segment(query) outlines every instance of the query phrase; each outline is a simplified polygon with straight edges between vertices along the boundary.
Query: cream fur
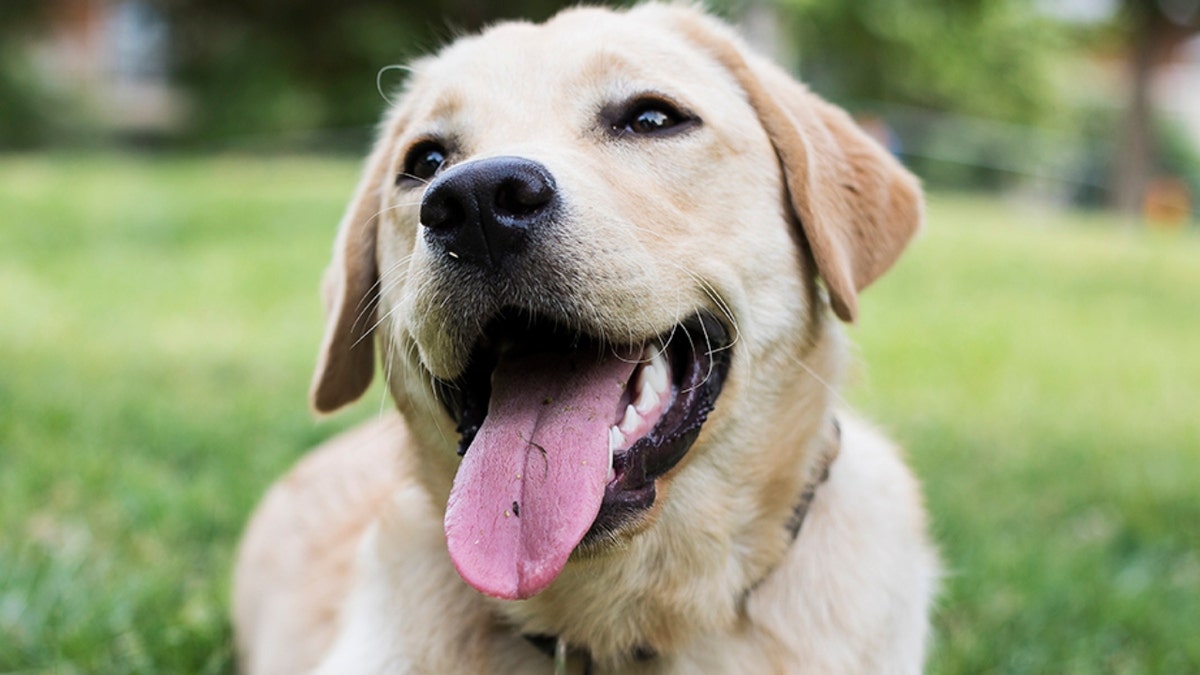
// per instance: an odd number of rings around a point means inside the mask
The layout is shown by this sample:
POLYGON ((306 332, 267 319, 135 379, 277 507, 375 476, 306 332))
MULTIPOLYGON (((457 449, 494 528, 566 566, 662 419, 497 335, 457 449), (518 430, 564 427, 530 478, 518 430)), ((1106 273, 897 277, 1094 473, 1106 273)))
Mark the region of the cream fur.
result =
POLYGON ((926 532, 918 488, 893 447, 848 411, 835 412, 843 429, 841 450, 794 543, 785 529, 797 497, 818 472, 846 356, 842 334, 828 303, 847 321, 857 312, 856 295, 893 262, 920 223, 920 195, 914 179, 836 110, 748 51, 725 26, 688 8, 648 4, 626 12, 573 9, 542 25, 502 24, 417 64, 404 99, 389 116, 343 225, 327 284, 331 316, 312 395, 316 409, 330 411, 360 396, 371 380, 372 359, 353 347, 373 327, 399 413, 332 441, 310 455, 268 494, 245 535, 235 577, 234 619, 244 667, 251 673, 549 673, 552 663, 520 634, 556 634, 591 653, 598 672, 912 673, 921 671, 937 566, 926 532), (727 321, 736 334, 731 370, 715 410, 683 462, 659 481, 659 497, 651 514, 610 550, 573 560, 546 590, 523 602, 501 602, 483 597, 459 580, 446 551, 441 519, 458 462, 453 424, 432 395, 431 377, 453 378, 462 370, 479 326, 495 307, 448 272, 418 233, 419 189, 392 185, 408 147, 434 133, 458 138, 458 162, 506 154, 532 158, 550 169, 569 208, 547 244, 532 252, 529 275, 501 293, 503 302, 559 317, 614 342, 635 342, 663 332, 702 308, 727 321), (667 96, 702 119, 700 127, 667 139, 607 139, 596 118, 598 108, 646 92, 667 96), (659 656, 643 663, 629 657, 636 646, 651 646, 659 656))

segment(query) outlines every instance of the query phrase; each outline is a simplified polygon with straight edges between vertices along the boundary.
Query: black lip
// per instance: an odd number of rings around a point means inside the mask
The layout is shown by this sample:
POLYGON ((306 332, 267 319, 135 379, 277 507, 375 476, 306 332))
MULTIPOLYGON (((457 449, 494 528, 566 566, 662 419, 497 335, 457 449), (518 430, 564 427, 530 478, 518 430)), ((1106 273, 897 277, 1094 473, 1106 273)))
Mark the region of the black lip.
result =
MULTIPOLYGON (((720 394, 730 364, 729 331, 709 312, 702 311, 655 340, 666 346, 673 372, 674 400, 650 432, 614 460, 615 479, 608 484, 598 516, 580 546, 585 546, 608 538, 649 509, 656 499, 656 480, 676 466, 692 446, 720 394)), ((453 381, 435 380, 436 392, 460 433, 458 455, 465 455, 486 416, 491 392, 491 374, 497 364, 497 350, 504 342, 517 349, 533 351, 557 350, 604 349, 602 340, 566 329, 560 323, 519 312, 505 312, 488 323, 463 374, 453 381)))

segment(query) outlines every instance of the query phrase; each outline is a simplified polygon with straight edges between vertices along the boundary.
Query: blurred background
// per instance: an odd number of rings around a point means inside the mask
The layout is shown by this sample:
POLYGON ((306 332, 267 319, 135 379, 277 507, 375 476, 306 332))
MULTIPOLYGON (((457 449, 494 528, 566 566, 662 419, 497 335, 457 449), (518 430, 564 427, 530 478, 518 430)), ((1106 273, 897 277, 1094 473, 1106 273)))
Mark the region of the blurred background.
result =
MULTIPOLYGON (((741 23, 754 43, 792 68, 821 93, 856 113, 933 186, 1026 192, 1056 203, 1115 208, 1165 227, 1182 227, 1192 221, 1200 180, 1200 4, 1193 0, 926 0, 839 2, 831 0, 717 2, 714 9, 741 23)), ((433 49, 457 31, 471 31, 503 17, 545 18, 565 4, 548 0, 405 2, 288 0, 7 0, 0 12, 0 149, 103 148, 361 152, 380 111, 381 97, 372 84, 379 69, 433 49)), ((381 80, 386 90, 396 87, 400 73, 388 71, 381 80)))
MULTIPOLYGON (((537 0, 3 0, 0 9, 0 672, 231 672, 235 665, 227 614, 229 568, 240 529, 264 489, 310 446, 390 405, 378 385, 355 409, 327 421, 309 416, 304 397, 323 322, 315 288, 387 94, 403 84, 396 65, 500 18, 546 18, 566 3, 537 0)), ((948 571, 935 619, 931 673, 1200 673, 1200 331, 1200 0, 714 0, 710 6, 826 98, 842 105, 922 178, 929 193, 928 229, 895 270, 864 294, 862 319, 849 330, 860 360, 846 397, 901 441, 923 482, 948 571)))

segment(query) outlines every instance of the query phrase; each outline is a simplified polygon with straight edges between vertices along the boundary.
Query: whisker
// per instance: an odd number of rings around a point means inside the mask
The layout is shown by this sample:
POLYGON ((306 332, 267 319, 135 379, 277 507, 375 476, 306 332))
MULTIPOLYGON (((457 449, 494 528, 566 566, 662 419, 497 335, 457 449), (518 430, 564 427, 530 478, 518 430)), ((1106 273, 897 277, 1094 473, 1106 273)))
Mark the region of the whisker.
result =
MULTIPOLYGON (((356 329, 369 313, 374 312, 382 301, 382 296, 404 280, 407 274, 397 274, 395 279, 384 283, 385 277, 391 275, 404 265, 410 261, 413 256, 409 255, 402 258, 378 275, 376 280, 360 300, 358 304, 359 310, 352 324, 352 330, 356 329)), ((354 344, 356 345, 368 336, 380 324, 377 322, 367 329, 354 344)))
POLYGON ((800 367, 810 376, 840 404, 846 407, 850 407, 849 402, 841 396, 837 388, 829 383, 801 358, 794 355, 790 355, 791 360, 800 367))
POLYGON ((402 172, 397 175, 408 179, 416 181, 424 185, 427 185, 431 182, 430 179, 426 179, 406 172, 402 172))
POLYGON ((379 274, 379 283, 378 294, 381 298, 392 291, 401 283, 407 279, 409 270, 400 270, 403 266, 408 265, 415 256, 415 254, 410 254, 399 259, 388 268, 379 274), (387 276, 391 278, 384 281, 387 276))
POLYGON ((383 90, 382 82, 382 78, 385 73, 390 71, 397 70, 412 74, 413 70, 411 67, 398 64, 394 64, 380 68, 376 76, 376 85, 377 91, 383 100, 389 105, 393 105, 396 103, 390 99, 383 90))
POLYGON ((373 334, 376 329, 393 316, 401 309, 401 304, 396 304, 363 333, 353 344, 352 348, 356 346, 368 337, 373 334))
POLYGON ((699 313, 699 310, 696 310, 697 319, 704 338, 705 352, 708 357, 708 369, 702 381, 685 391, 690 392, 706 384, 712 375, 714 367, 712 358, 712 354, 715 353, 713 349, 710 335, 708 333, 702 318, 699 313))
MULTIPOLYGON (((723 348, 730 348, 741 340, 740 326, 729 303, 713 285, 702 277, 685 266, 667 258, 660 258, 656 262, 668 265, 682 272, 694 281, 713 304, 718 312, 728 321, 733 334, 731 342, 723 348)), ((656 231, 631 223, 632 228, 664 241, 669 241, 666 236, 656 231)), ((676 288, 677 295, 682 293, 682 289, 676 288)))
POLYGON ((386 403, 388 399, 390 388, 388 385, 392 376, 392 372, 394 349, 394 338, 390 332, 386 332, 384 338, 386 344, 384 350, 383 366, 384 374, 384 385, 381 392, 378 412, 377 416, 380 420, 384 416, 386 403))

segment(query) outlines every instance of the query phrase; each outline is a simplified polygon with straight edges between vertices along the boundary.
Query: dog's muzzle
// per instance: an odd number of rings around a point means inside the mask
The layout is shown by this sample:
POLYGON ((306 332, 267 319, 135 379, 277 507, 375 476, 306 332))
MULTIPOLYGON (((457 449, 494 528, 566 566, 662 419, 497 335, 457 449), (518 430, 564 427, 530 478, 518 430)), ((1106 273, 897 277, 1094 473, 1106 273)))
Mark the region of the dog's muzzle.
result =
POLYGON ((554 581, 576 549, 598 550, 641 521, 656 501, 658 481, 686 456, 719 395, 729 364, 729 331, 704 308, 671 328, 626 333, 616 342, 602 330, 587 332, 588 306, 565 301, 573 291, 548 282, 557 266, 545 251, 566 206, 551 174, 544 165, 521 157, 501 156, 465 162, 446 169, 428 185, 420 210, 424 241, 440 260, 438 275, 447 294, 474 288, 474 300, 459 300, 460 314, 442 326, 445 331, 477 332, 461 370, 451 379, 434 378, 437 395, 459 427, 461 460, 447 505, 445 527, 450 558, 465 581, 483 593, 505 599, 529 598, 554 581))

